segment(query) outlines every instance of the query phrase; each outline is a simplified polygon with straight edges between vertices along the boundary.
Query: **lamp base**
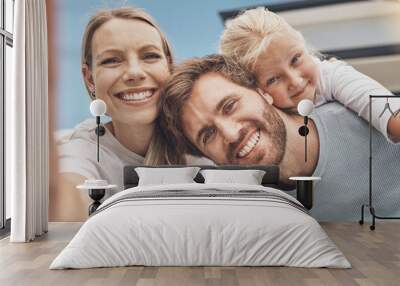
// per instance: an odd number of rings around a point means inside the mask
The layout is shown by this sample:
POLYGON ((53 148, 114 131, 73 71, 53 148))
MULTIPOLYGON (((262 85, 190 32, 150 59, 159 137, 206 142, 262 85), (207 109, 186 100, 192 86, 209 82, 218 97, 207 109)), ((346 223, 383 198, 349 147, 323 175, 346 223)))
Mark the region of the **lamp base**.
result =
POLYGON ((300 135, 304 137, 308 135, 309 131, 308 127, 304 125, 300 127, 298 131, 300 135))
POLYGON ((96 127, 95 132, 95 134, 99 136, 103 136, 106 132, 106 130, 104 126, 100 125, 101 126, 96 127))

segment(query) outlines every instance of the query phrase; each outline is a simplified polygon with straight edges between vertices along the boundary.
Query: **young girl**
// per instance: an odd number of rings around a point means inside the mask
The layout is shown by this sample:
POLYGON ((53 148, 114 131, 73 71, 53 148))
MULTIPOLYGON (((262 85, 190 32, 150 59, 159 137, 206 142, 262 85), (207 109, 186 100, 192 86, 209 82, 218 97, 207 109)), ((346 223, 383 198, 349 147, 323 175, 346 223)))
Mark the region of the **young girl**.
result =
MULTIPOLYGON (((369 95, 392 95, 392 93, 374 80, 356 70, 345 62, 334 59, 328 60, 322 60, 308 50, 303 36, 286 22, 283 18, 263 7, 259 7, 245 12, 229 22, 221 37, 220 52, 234 59, 254 74, 260 89, 272 96, 275 106, 284 110, 295 110, 302 99, 311 99, 317 107, 329 101, 337 101, 354 111, 365 120, 369 120, 369 95)), ((400 142, 400 99, 386 99, 373 100, 372 125, 384 135, 390 142, 400 142), (388 102, 391 110, 385 108, 388 102)))

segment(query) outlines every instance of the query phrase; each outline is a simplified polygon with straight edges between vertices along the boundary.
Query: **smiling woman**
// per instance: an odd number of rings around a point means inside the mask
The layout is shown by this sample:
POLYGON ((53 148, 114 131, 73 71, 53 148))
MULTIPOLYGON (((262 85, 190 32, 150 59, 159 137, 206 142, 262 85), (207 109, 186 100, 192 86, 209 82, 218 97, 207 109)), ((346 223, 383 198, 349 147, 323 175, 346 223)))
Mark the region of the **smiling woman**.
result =
MULTIPOLYGON (((114 18, 105 23, 96 30, 91 41, 91 50, 85 51, 87 60, 83 64, 83 72, 87 88, 90 92, 92 97, 100 98, 106 102, 109 115, 114 119, 110 125, 118 138, 118 133, 124 134, 123 128, 128 127, 134 122, 136 127, 141 125, 145 127, 140 137, 148 137, 151 133, 148 125, 153 124, 157 114, 157 104, 159 97, 159 88, 169 75, 169 53, 164 53, 163 49, 162 40, 156 28, 143 21, 135 19, 126 19, 114 18)), ((137 153, 144 156, 146 152, 147 146, 136 146, 137 153)), ((142 145, 135 140, 131 140, 128 144, 142 145)))
POLYGON ((170 74, 172 63, 172 52, 166 38, 152 18, 142 10, 130 7, 100 11, 91 18, 87 26, 83 37, 81 66, 86 88, 91 99, 101 99, 107 104, 107 114, 112 120, 105 125, 105 133, 100 140, 100 162, 96 162, 96 122, 92 119, 85 120, 75 127, 72 133, 59 139, 58 144, 60 178, 58 188, 53 196, 50 206, 50 217, 54 220, 81 220, 87 217, 88 198, 86 194, 78 192, 75 187, 88 179, 105 179, 111 184, 122 186, 122 170, 125 165, 166 163, 163 150, 164 146, 161 135, 156 125, 160 92, 160 88, 170 74))

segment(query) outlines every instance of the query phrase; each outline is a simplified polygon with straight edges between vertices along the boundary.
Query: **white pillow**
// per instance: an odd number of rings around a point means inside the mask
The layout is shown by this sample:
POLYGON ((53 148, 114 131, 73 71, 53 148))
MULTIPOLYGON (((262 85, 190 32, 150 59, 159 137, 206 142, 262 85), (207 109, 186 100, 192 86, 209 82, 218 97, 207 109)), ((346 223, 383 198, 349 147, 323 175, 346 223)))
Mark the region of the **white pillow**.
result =
POLYGON ((266 172, 262 170, 251 169, 247 170, 225 170, 211 169, 208 169, 200 171, 205 180, 205 183, 227 183, 246 184, 261 185, 264 176, 266 172))
POLYGON ((138 167, 134 169, 138 175, 139 179, 138 186, 153 185, 175 184, 190 183, 195 183, 193 179, 195 178, 197 174, 200 169, 199 167, 193 167, 171 168, 158 168, 142 167, 138 167))

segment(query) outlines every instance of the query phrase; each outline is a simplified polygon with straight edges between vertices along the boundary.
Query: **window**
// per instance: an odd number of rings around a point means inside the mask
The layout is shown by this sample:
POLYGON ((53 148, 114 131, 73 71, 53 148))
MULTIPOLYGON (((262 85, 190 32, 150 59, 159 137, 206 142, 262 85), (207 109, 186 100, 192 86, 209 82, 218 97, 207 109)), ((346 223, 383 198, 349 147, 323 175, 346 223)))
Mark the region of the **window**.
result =
POLYGON ((6 94, 11 93, 11 79, 13 64, 12 59, 13 37, 14 6, 15 2, 14 0, 0 0, 0 64, 1 62, 0 71, 0 236, 9 230, 11 213, 10 208, 10 194, 6 192, 5 185, 5 130, 6 126, 5 117, 5 106, 6 94))
POLYGON ((11 33, 12 35, 13 31, 14 9, 14 0, 4 0, 5 4, 4 11, 5 9, 5 30, 11 33))

